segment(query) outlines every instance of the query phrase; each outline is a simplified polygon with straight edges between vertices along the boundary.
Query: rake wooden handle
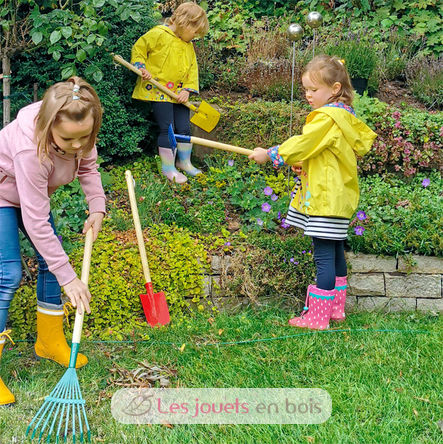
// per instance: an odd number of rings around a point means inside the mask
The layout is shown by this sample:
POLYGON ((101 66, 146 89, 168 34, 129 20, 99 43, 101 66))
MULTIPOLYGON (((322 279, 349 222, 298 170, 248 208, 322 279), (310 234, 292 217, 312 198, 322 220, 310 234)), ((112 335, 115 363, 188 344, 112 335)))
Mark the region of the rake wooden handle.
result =
MULTIPOLYGON (((82 264, 81 281, 86 285, 88 285, 90 267, 92 251, 93 239, 93 231, 91 226, 87 232, 85 238, 85 242, 83 260, 82 264)), ((76 312, 74 327, 73 331, 72 342, 79 344, 80 342, 85 310, 83 306, 83 313, 79 314, 78 308, 76 312)))
POLYGON ((201 138, 192 136, 190 137, 191 143, 195 143, 200 145, 227 151, 233 152, 244 155, 249 156, 254 151, 247 149, 232 145, 201 138))
POLYGON ((135 227, 138 246, 142 264, 143 271, 146 283, 152 282, 151 281, 150 273, 147 258, 141 226, 135 194, 133 177, 131 171, 127 170, 125 174, 130 202, 131 210, 134 222, 135 227))
MULTIPOLYGON (((114 60, 127 68, 135 73, 142 78, 142 74, 140 70, 117 54, 112 54, 114 60)), ((173 92, 157 81, 152 78, 146 81, 152 84, 167 95, 177 101, 178 95, 173 92)), ((181 103, 190 109, 195 112, 198 109, 188 101, 183 103, 181 103)))

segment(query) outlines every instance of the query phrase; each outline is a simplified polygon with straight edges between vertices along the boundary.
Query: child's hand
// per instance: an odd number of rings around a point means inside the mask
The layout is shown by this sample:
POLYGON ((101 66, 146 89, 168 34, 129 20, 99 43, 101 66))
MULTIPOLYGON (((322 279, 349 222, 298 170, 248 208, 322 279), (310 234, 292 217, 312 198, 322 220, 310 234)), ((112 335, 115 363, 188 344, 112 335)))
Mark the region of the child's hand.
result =
POLYGON ((298 176, 301 174, 302 168, 302 162, 295 164, 291 166, 291 170, 298 176))
POLYGON ((147 70, 145 68, 141 68, 139 69, 142 75, 142 79, 145 80, 150 80, 152 77, 151 73, 147 70))
POLYGON ((254 149, 254 151, 247 157, 251 160, 255 160, 258 164, 262 164, 270 160, 270 158, 267 153, 267 150, 263 148, 259 147, 258 147, 254 149))
POLYGON ((188 101, 189 99, 189 95, 190 95, 189 91, 185 90, 181 90, 179 94, 178 93, 177 102, 180 103, 184 103, 188 101))
POLYGON ((97 238, 98 234, 101 229, 102 222, 104 217, 104 214, 100 212, 95 212, 97 213, 92 213, 85 222, 84 225, 83 230, 83 234, 86 234, 89 228, 92 227, 93 233, 93 240, 94 242, 97 238))
POLYGON ((83 309, 85 309, 87 313, 91 313, 89 302, 91 299, 91 295, 89 291, 87 286, 77 277, 75 279, 64 286, 64 290, 71 302, 74 307, 78 308, 79 313, 83 315, 83 309))

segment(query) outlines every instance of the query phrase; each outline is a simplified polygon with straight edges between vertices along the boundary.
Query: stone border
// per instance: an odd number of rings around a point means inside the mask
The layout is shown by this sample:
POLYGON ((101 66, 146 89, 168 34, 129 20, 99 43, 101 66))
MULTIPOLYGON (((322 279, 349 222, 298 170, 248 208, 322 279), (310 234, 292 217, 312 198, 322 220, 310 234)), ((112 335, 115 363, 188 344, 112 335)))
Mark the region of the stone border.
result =
POLYGON ((358 311, 368 311, 379 310, 391 312, 417 310, 428 312, 443 312, 443 295, 442 291, 443 267, 443 259, 437 257, 411 256, 412 262, 407 262, 404 258, 382 257, 373 255, 346 253, 347 261, 350 269, 349 280, 348 304, 358 311))
MULTIPOLYGON (((370 311, 379 310, 388 312, 407 311, 417 310, 427 312, 443 312, 443 259, 436 257, 412 256, 411 261, 407 261, 403 258, 384 257, 372 255, 347 253, 346 257, 349 268, 349 285, 347 301, 347 307, 359 311, 370 311)), ((218 291, 220 287, 221 275, 227 272, 230 264, 230 256, 211 256, 211 275, 205 275, 205 294, 210 296, 215 305, 227 308, 240 305, 245 302, 240 298, 233 299, 221 297, 218 291)))

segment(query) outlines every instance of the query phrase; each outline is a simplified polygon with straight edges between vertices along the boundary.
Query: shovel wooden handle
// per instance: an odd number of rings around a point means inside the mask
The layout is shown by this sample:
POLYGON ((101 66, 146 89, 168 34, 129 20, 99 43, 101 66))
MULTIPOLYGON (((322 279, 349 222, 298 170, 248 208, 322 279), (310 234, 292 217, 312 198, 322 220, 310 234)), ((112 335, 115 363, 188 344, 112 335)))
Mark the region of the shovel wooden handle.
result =
MULTIPOLYGON (((142 78, 142 74, 140 70, 124 59, 120 56, 116 54, 112 54, 114 60, 127 68, 135 73, 142 78)), ((152 78, 147 81, 152 84, 167 95, 177 101, 178 95, 173 92, 157 81, 152 78)), ((190 109, 195 112, 197 111, 197 108, 189 102, 185 102, 181 103, 190 109)))
POLYGON ((254 151, 252 150, 232 145, 214 141, 212 140, 191 136, 190 139, 191 143, 199 144, 200 145, 218 149, 226 151, 234 152, 240 154, 248 156, 254 151))
POLYGON ((142 266, 146 284, 151 282, 150 273, 147 258, 141 226, 135 194, 133 177, 131 171, 127 170, 125 174, 130 202, 136 233, 139 251, 141 258, 142 266))
MULTIPOLYGON (((83 260, 82 264, 81 281, 86 285, 88 285, 90 267, 92 250, 93 240, 93 231, 91 226, 87 232, 85 238, 85 242, 83 260)), ((79 314, 78 308, 76 311, 75 321, 74 326, 72 339, 72 343, 76 343, 79 344, 80 342, 85 310, 83 306, 83 313, 79 314)))

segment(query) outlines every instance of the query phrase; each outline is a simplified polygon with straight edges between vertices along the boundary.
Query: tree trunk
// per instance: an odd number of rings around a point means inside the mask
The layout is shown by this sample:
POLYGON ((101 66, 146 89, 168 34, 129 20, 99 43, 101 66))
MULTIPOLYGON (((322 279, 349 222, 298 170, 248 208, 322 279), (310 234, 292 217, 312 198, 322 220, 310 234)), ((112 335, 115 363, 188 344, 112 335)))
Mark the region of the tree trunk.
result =
POLYGON ((10 123, 10 79, 11 75, 10 68, 10 59, 8 55, 4 55, 2 59, 3 83, 3 127, 10 123))

